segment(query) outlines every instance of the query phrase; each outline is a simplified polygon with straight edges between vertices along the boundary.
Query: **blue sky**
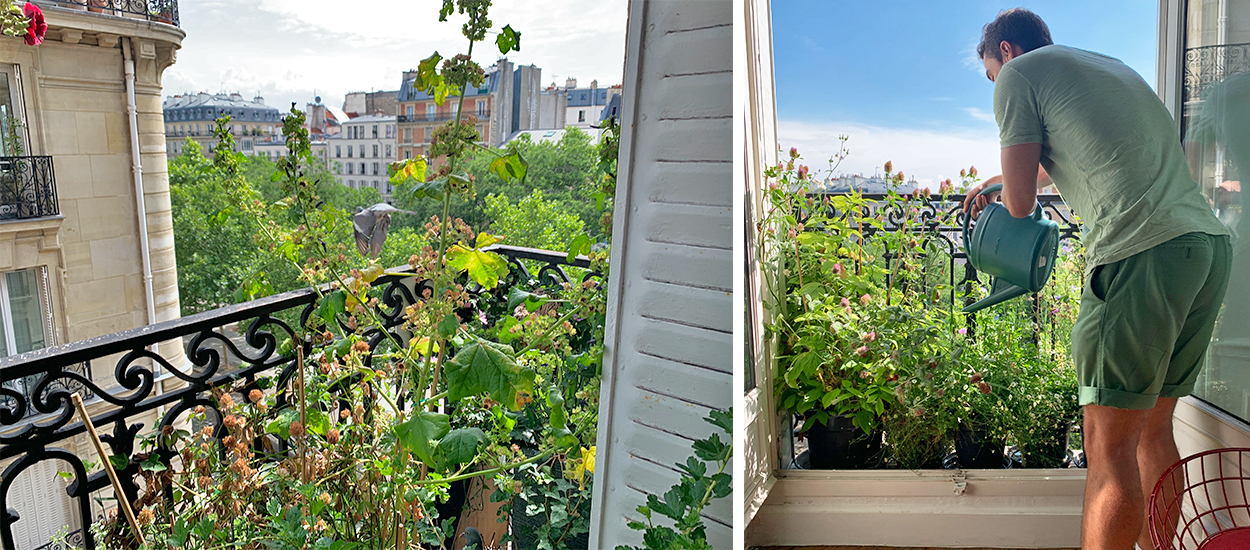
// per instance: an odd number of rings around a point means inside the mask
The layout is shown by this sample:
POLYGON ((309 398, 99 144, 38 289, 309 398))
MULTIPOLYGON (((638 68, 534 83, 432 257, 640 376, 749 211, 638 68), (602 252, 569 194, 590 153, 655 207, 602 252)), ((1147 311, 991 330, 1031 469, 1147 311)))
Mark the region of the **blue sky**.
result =
MULTIPOLYGON (((976 163, 983 176, 998 172, 997 129, 992 116, 992 86, 975 54, 982 26, 1001 10, 1022 5, 1016 2, 948 0, 871 2, 842 0, 773 0, 772 7, 777 109, 782 147, 798 146, 815 169, 834 152, 837 134, 848 134, 850 155, 838 172, 872 173, 887 160, 926 183, 957 174, 960 168, 976 163)), ((1157 0, 1051 0, 1024 5, 1046 20, 1055 43, 1096 51, 1121 59, 1154 86, 1157 24, 1157 0)))

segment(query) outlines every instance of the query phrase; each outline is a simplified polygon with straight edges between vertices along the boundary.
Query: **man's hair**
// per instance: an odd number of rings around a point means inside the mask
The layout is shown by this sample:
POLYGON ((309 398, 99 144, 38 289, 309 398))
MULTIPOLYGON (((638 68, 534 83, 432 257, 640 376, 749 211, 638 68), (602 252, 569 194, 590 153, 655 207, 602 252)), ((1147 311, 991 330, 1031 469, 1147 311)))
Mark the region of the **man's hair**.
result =
POLYGON ((1039 16, 1025 8, 1015 8, 1000 12, 994 20, 983 27, 982 39, 977 49, 978 58, 984 59, 989 56, 998 61, 1002 60, 999 46, 1002 41, 1018 46, 1026 53, 1040 47, 1053 44, 1048 27, 1039 16))

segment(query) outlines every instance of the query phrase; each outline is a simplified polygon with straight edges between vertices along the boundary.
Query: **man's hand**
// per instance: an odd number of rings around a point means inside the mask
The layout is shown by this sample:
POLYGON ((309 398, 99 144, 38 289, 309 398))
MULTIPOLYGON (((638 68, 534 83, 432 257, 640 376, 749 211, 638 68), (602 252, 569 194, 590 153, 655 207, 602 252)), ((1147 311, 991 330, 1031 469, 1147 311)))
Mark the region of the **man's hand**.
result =
POLYGON ((991 185, 1002 183, 1002 176, 998 175, 989 178, 980 184, 968 190, 963 206, 965 211, 971 211, 972 218, 976 219, 981 211, 991 203, 998 200, 1001 192, 994 192, 984 196, 979 194, 982 190, 991 185))

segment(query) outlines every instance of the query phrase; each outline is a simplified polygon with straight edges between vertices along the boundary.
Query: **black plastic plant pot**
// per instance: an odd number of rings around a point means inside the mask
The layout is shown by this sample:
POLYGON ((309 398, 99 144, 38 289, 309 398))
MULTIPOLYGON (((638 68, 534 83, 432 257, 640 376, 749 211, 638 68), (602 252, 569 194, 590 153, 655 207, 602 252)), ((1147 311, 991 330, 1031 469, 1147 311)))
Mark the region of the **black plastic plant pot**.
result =
POLYGON ((882 432, 878 430, 866 435, 860 428, 854 426, 849 416, 830 416, 827 423, 814 422, 808 432, 809 456, 812 469, 859 469, 875 467, 880 460, 882 448, 882 432))
POLYGON ((999 442, 992 440, 986 430, 973 428, 960 424, 955 440, 955 448, 959 467, 963 469, 1002 469, 1004 465, 1003 445, 999 442))

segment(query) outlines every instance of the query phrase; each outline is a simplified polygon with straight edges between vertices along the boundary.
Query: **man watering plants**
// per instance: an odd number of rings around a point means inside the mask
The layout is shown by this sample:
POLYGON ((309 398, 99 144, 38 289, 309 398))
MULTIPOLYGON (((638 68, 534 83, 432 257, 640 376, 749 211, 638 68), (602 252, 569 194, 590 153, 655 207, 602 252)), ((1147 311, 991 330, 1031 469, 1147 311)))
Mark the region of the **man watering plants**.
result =
POLYGON ((1188 170, 1173 120, 1163 104, 1138 74, 1117 59, 1052 43, 1048 28, 1036 14, 1021 8, 1001 12, 984 30, 978 53, 994 86, 994 113, 1000 129, 1002 173, 969 192, 964 207, 978 213, 994 196, 974 198, 986 185, 1002 183, 1001 201, 1015 218, 1033 213, 1038 188, 1052 182, 1085 225, 1087 279, 1072 337, 1072 352, 1080 387, 1079 398, 1084 410, 1084 450, 1088 466, 1081 544, 1085 550, 1124 550, 1153 547, 1145 527, 1146 500, 1164 470, 1180 459, 1173 436, 1172 415, 1178 399, 1192 392, 1229 278, 1230 247, 1227 229, 1215 217, 1188 170))

